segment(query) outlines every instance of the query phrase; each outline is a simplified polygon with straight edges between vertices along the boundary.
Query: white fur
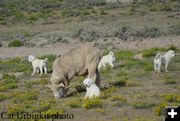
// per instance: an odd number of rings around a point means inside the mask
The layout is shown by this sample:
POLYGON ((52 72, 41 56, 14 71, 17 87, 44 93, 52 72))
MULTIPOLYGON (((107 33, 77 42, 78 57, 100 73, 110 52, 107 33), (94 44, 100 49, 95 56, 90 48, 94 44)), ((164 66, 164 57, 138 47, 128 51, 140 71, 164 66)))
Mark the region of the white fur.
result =
POLYGON ((172 50, 170 50, 167 52, 163 55, 162 54, 162 58, 164 58, 165 62, 161 62, 165 65, 165 70, 167 73, 168 69, 167 70, 170 60, 175 56, 175 52, 172 50))
POLYGON ((33 69, 33 73, 31 74, 33 77, 34 74, 39 72, 40 69, 40 74, 44 73, 43 72, 43 69, 45 74, 47 73, 47 68, 46 63, 48 60, 48 58, 46 58, 43 60, 35 58, 35 56, 31 55, 28 57, 28 61, 32 63, 33 69))
POLYGON ((172 50, 170 50, 167 52, 163 55, 162 55, 159 53, 157 54, 154 60, 154 68, 155 72, 160 72, 161 66, 164 65, 165 66, 165 70, 167 73, 168 69, 167 70, 170 60, 175 56, 175 52, 172 50))
POLYGON ((114 66, 114 64, 113 64, 115 61, 115 57, 113 52, 111 51, 110 50, 109 54, 102 57, 98 65, 98 67, 99 71, 102 67, 106 67, 106 64, 109 64, 111 67, 112 69, 114 66))
POLYGON ((154 59, 154 71, 156 72, 160 72, 161 67, 162 63, 162 55, 159 53, 158 52, 154 59))
POLYGON ((86 87, 87 92, 86 90, 85 100, 86 99, 92 99, 94 97, 98 97, 100 95, 100 91, 99 87, 95 84, 95 81, 89 78, 88 78, 84 80, 83 83, 86 87))

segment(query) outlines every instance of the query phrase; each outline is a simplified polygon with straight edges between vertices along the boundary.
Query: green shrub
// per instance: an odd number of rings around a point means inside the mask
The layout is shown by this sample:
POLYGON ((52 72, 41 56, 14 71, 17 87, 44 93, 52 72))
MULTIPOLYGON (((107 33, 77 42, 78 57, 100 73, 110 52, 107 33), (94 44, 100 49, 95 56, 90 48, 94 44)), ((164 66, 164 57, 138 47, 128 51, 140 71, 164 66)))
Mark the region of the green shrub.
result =
POLYGON ((112 101, 112 106, 117 107, 115 106, 119 107, 123 105, 123 103, 119 101, 114 101, 113 103, 112 101))
POLYGON ((48 82, 48 80, 44 79, 40 79, 39 81, 38 79, 38 84, 42 85, 46 85, 48 82))
POLYGON ((138 0, 132 0, 132 4, 137 4, 138 2, 138 0))
POLYGON ((81 101, 78 97, 77 99, 70 99, 72 100, 68 101, 67 106, 70 106, 72 108, 77 108, 81 107, 81 101))
POLYGON ((2 16, 0 16, 0 21, 4 21, 6 19, 2 16))
MULTIPOLYGON (((137 87, 142 86, 141 82, 133 80, 132 81, 128 80, 126 83, 126 86, 129 87, 137 87)), ((138 73, 139 73, 139 72, 138 71, 138 73)))
POLYGON ((10 89, 14 89, 18 87, 18 83, 17 85, 18 79, 13 75, 4 74, 3 77, 3 81, 1 85, 0 86, 0 91, 4 91, 10 89))
POLYGON ((102 114, 105 114, 106 113, 106 109, 102 108, 98 108, 97 111, 98 112, 102 114))
POLYGON ((117 87, 113 86, 105 90, 105 93, 112 93, 117 91, 117 87))
POLYGON ((56 59, 56 55, 50 54, 48 55, 43 55, 38 57, 39 59, 43 59, 48 58, 48 61, 54 61, 56 59))
POLYGON ((116 77, 127 76, 128 76, 128 75, 127 71, 121 70, 116 72, 116 77))
POLYGON ((9 104, 8 107, 8 113, 11 114, 16 114, 17 112, 20 113, 24 113, 26 109, 25 108, 24 104, 9 104))
POLYGON ((101 15, 108 15, 108 13, 104 10, 102 9, 100 12, 101 15))
POLYGON ((117 95, 119 96, 112 96, 111 101, 118 101, 123 102, 123 103, 127 101, 125 97, 121 95, 117 95))
POLYGON ((44 114, 53 115, 58 114, 56 113, 60 114, 64 114, 65 112, 65 110, 63 109, 58 110, 60 109, 56 110, 58 109, 50 109, 46 111, 45 110, 44 114))
POLYGON ((170 102, 180 102, 180 95, 176 94, 165 94, 161 96, 163 97, 165 101, 170 102))
POLYGON ((138 76, 142 75, 143 76, 149 73, 146 72, 153 70, 153 63, 148 60, 140 61, 134 60, 130 60, 125 63, 125 67, 123 68, 130 69, 134 69, 132 70, 137 69, 143 69, 144 71, 143 73, 142 70, 139 70, 139 73, 133 72, 135 73, 131 73, 131 77, 132 75, 137 76, 140 75, 138 76))
POLYGON ((170 105, 171 106, 178 106, 178 104, 170 103, 166 102, 162 102, 157 106, 155 107, 154 111, 155 115, 160 116, 161 115, 165 115, 165 107, 170 105))
POLYGON ((38 106, 36 106, 33 108, 32 109, 33 112, 43 112, 47 111, 51 108, 52 104, 43 102, 42 101, 39 105, 38 103, 38 106))
POLYGON ((117 77, 117 79, 110 81, 109 82, 110 85, 113 86, 125 86, 126 84, 126 79, 119 78, 119 80, 117 77))
POLYGON ((162 78, 163 76, 162 82, 165 84, 175 84, 176 82, 176 80, 171 77, 173 76, 167 75, 163 75, 162 78))
POLYGON ((92 100, 84 100, 84 103, 83 101, 82 107, 87 109, 96 108, 102 108, 103 104, 101 100, 99 99, 94 99, 92 100))
POLYGON ((158 11, 158 6, 154 6, 156 5, 152 6, 148 8, 150 12, 151 11, 153 12, 158 11))
POLYGON ((108 75, 108 73, 110 73, 111 68, 109 64, 107 64, 105 69, 104 67, 100 69, 100 72, 103 74, 108 75))
POLYGON ((176 84, 176 80, 170 79, 164 79, 163 82, 165 84, 176 84))
POLYGON ((142 51, 143 58, 144 57, 152 57, 156 55, 158 51, 165 51, 167 49, 163 48, 150 48, 152 49, 147 49, 142 51))
POLYGON ((15 92, 14 94, 14 98, 12 99, 13 103, 18 104, 24 103, 25 102, 29 101, 33 100, 31 101, 39 99, 38 98, 38 93, 34 91, 27 91, 25 92, 15 92))
POLYGON ((145 71, 152 71, 154 67, 153 64, 154 63, 148 62, 150 63, 146 63, 145 66, 145 71))
POLYGON ((8 45, 8 47, 19 47, 23 45, 23 43, 19 40, 13 40, 15 41, 11 41, 8 45))
POLYGON ((76 17, 80 15, 80 12, 75 10, 63 10, 62 15, 64 17, 76 17))
POLYGON ((115 56, 117 60, 124 60, 128 59, 129 60, 130 58, 131 60, 134 54, 132 51, 126 50, 122 50, 124 51, 117 51, 115 52, 115 56))
POLYGON ((3 80, 5 81, 3 81, 5 84, 13 82, 16 82, 17 80, 16 76, 12 74, 4 74, 3 76, 3 80))
POLYGON ((39 16, 37 15, 39 14, 32 14, 28 16, 28 20, 33 21, 37 21, 39 16))
POLYGON ((17 57, 12 59, 0 61, 0 70, 2 70, 6 73, 7 72, 30 72, 32 67, 30 63, 26 60, 24 60, 20 58, 17 57))
POLYGON ((172 5, 170 4, 161 4, 160 9, 162 11, 172 11, 172 5))
POLYGON ((16 21, 22 21, 26 18, 25 17, 22 13, 17 11, 17 12, 14 13, 14 16, 13 20, 16 21))
POLYGON ((52 16, 53 11, 49 9, 45 9, 41 10, 38 14, 39 16, 45 19, 47 19, 47 18, 52 16))
POLYGON ((93 10, 90 12, 96 14, 98 12, 95 10, 93 10))
POLYGON ((180 24, 178 23, 179 24, 175 24, 171 26, 170 25, 169 32, 171 34, 180 35, 180 24))
POLYGON ((105 92, 107 91, 102 91, 104 92, 101 92, 101 94, 99 98, 102 99, 106 99, 112 96, 111 95, 111 94, 105 92))
POLYGON ((8 97, 2 94, 0 94, 0 102, 6 99, 8 97))
POLYGON ((151 107, 155 105, 151 103, 141 102, 134 102, 133 104, 132 102, 132 107, 136 109, 146 109, 151 107))
POLYGON ((18 84, 14 82, 11 83, 0 85, 0 91, 5 91, 5 90, 18 88, 18 84))
POLYGON ((85 15, 90 15, 90 12, 88 11, 83 11, 82 14, 85 15))
POLYGON ((179 50, 176 46, 172 45, 170 47, 169 46, 167 50, 171 50, 178 51, 179 50))
POLYGON ((29 37, 33 35, 29 32, 26 31, 21 34, 25 37, 29 37))
MULTIPOLYGON (((142 70, 140 70, 138 71, 130 74, 131 79, 132 78, 136 78, 140 79, 141 78, 149 75, 149 72, 142 70)), ((128 81, 127 82, 128 84, 128 81)))
POLYGON ((127 35, 128 31, 128 27, 124 26, 122 26, 122 27, 118 29, 113 32, 113 36, 117 37, 122 40, 125 41, 129 40, 128 39, 128 33, 127 35))
POLYGON ((33 88, 31 87, 35 84, 38 84, 37 80, 28 80, 30 81, 26 81, 25 84, 26 88, 30 88, 28 89, 33 88))
POLYGON ((159 28, 155 27, 144 26, 142 29, 133 30, 135 31, 130 33, 132 34, 131 35, 135 37, 146 38, 148 37, 153 38, 161 36, 163 33, 164 32, 161 32, 159 28))

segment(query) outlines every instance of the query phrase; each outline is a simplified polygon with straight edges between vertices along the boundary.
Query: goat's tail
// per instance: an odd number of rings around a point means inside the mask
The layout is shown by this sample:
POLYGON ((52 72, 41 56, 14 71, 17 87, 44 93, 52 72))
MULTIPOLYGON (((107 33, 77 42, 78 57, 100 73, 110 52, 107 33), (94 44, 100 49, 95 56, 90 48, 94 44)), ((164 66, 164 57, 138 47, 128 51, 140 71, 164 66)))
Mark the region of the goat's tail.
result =
POLYGON ((43 62, 47 62, 48 60, 48 58, 45 58, 43 61, 43 62))

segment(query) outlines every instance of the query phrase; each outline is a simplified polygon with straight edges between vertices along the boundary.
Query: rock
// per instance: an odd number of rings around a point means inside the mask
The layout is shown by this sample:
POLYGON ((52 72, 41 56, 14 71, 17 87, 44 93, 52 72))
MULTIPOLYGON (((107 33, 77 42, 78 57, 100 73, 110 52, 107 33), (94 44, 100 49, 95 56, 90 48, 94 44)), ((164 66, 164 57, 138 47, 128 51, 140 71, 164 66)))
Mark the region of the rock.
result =
POLYGON ((144 59, 142 53, 140 53, 135 55, 134 55, 133 59, 136 60, 143 60, 144 59))
POLYGON ((13 74, 17 77, 22 77, 24 74, 24 72, 17 72, 13 74))

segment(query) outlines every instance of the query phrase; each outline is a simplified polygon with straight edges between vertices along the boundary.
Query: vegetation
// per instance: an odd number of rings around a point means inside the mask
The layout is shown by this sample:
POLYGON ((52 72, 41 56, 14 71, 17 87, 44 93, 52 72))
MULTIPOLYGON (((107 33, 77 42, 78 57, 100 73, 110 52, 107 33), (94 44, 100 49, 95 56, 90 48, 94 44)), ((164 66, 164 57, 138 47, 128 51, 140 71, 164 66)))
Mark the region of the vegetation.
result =
MULTIPOLYGON (((116 65, 114 69, 110 69, 109 65, 106 69, 102 69, 100 73, 102 78, 102 84, 101 93, 100 97, 95 99, 89 100, 84 99, 85 92, 86 90, 81 81, 84 80, 84 76, 76 77, 71 82, 69 93, 66 98, 64 98, 57 100, 53 97, 52 92, 47 88, 45 86, 48 82, 50 74, 34 77, 30 77, 31 71, 31 64, 27 62, 21 58, 16 58, 4 60, 0 60, 1 73, 5 72, 2 77, 2 81, 0 83, 0 102, 8 101, 9 103, 6 105, 8 113, 30 111, 32 111, 36 113, 40 112, 45 113, 63 113, 71 111, 78 110, 83 114, 85 108, 88 113, 93 113, 94 111, 98 115, 105 115, 107 112, 111 114, 114 112, 111 110, 117 110, 120 108, 118 107, 125 108, 129 106, 133 107, 127 110, 135 111, 143 109, 147 113, 152 113, 152 112, 156 115, 153 119, 161 119, 161 116, 164 112, 164 107, 168 105, 179 105, 180 100, 179 96, 176 92, 179 88, 174 88, 173 83, 178 84, 178 75, 174 76, 177 72, 179 68, 177 65, 179 64, 179 56, 176 56, 176 59, 172 60, 174 62, 169 64, 173 67, 171 67, 169 72, 160 74, 153 73, 153 65, 152 60, 154 56, 153 55, 155 52, 160 50, 163 52, 170 48, 179 52, 179 48, 172 46, 165 48, 154 48, 142 51, 146 55, 144 60, 138 61, 133 60, 132 58, 135 52, 127 50, 123 51, 115 51, 116 58, 116 65), (23 70, 26 77, 19 77, 15 76, 17 70, 23 70), (159 88, 164 88, 168 90, 169 88, 173 88, 173 90, 170 94, 163 90, 159 90, 159 88), (120 62, 122 65, 120 70, 116 67, 120 62), (18 64, 23 65, 19 68, 18 64), (142 91, 146 91, 145 95, 142 91), (168 86, 164 85, 168 83, 168 86)), ((49 59, 48 63, 51 68, 52 63, 56 57, 53 55, 43 55, 38 57, 42 59, 47 58, 49 59)), ((133 120, 144 119, 143 118, 133 118, 133 120)), ((5 108, 2 104, 1 109, 5 108)), ((105 54, 109 51, 105 51, 104 54, 105 54)))
POLYGON ((154 104, 143 102, 136 102, 132 103, 133 108, 140 109, 144 109, 149 108, 153 106, 154 106, 154 104))
POLYGON ((72 108, 77 108, 81 107, 81 100, 79 99, 75 99, 77 98, 73 99, 69 101, 68 100, 67 106, 71 107, 72 108))
POLYGON ((168 38, 179 37, 180 33, 180 25, 178 20, 179 0, 165 0, 163 3, 162 0, 135 0, 131 3, 115 2, 106 2, 106 0, 1 0, 0 8, 0 25, 2 28, 0 35, 1 40, 0 45, 12 47, 16 47, 32 45, 41 46, 49 46, 49 44, 56 44, 56 42, 60 42, 64 45, 72 40, 79 40, 83 43, 88 43, 93 44, 102 50, 107 49, 103 52, 103 56, 111 50, 115 52, 116 61, 113 69, 109 66, 100 70, 101 80, 101 94, 99 98, 88 100, 84 99, 86 89, 82 82, 86 77, 82 76, 73 78, 69 87, 69 91, 65 97, 60 99, 55 99, 50 89, 46 87, 51 75, 52 69, 52 64, 57 55, 50 54, 37 56, 41 59, 48 58, 47 67, 48 65, 48 74, 31 76, 32 70, 32 65, 28 62, 26 57, 22 58, 19 57, 7 59, 0 59, 0 110, 10 113, 23 112, 30 112, 46 114, 55 114, 72 113, 75 115, 74 120, 98 120, 106 119, 110 120, 135 121, 157 121, 164 120, 164 110, 166 105, 179 106, 180 102, 180 98, 178 93, 180 89, 179 85, 180 55, 179 57, 180 48, 174 44, 165 47, 151 48, 143 50, 139 48, 139 44, 144 44, 144 40, 149 41, 163 39, 168 35, 168 38), (175 51, 177 55, 170 63, 168 72, 154 73, 153 68, 153 61, 154 57, 158 51, 163 53, 170 49, 175 51), (127 44, 132 43, 138 43, 133 46, 139 49, 139 51, 130 50, 122 48, 118 49, 122 42, 127 44), (133 57, 136 53, 142 53, 144 60, 134 60, 133 57), (39 37, 45 43, 38 41, 39 37), (94 115, 94 117, 87 117, 87 115, 94 115), (144 115, 139 115, 139 112, 143 112, 144 115), (79 114, 84 115, 82 119, 79 114), (20 27, 25 25, 25 29, 20 27), (22 76, 17 75, 20 73, 22 76))
POLYGON ((99 99, 94 99, 92 100, 85 100, 82 105, 84 109, 85 108, 87 109, 96 108, 102 108, 103 104, 103 102, 99 99))
POLYGON ((15 41, 11 41, 8 45, 8 47, 19 47, 23 45, 23 43, 22 42, 18 40, 13 40, 15 41))

